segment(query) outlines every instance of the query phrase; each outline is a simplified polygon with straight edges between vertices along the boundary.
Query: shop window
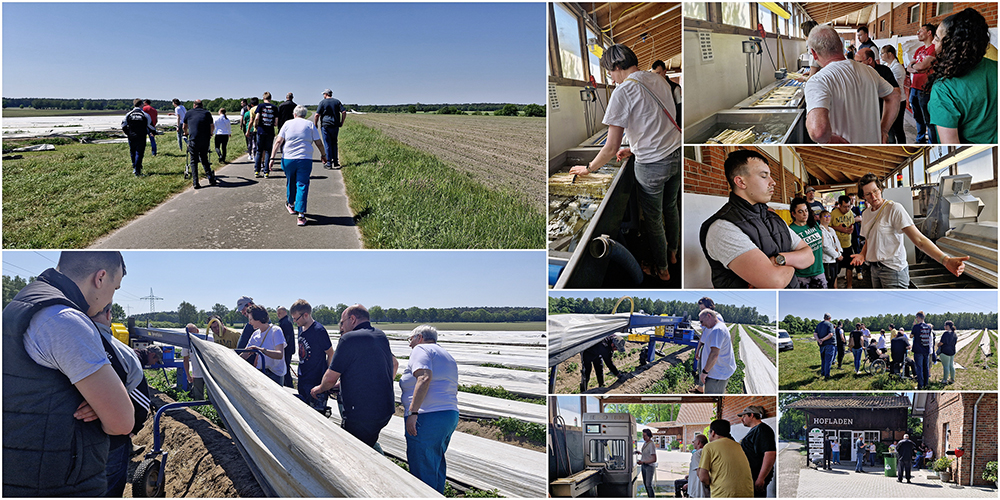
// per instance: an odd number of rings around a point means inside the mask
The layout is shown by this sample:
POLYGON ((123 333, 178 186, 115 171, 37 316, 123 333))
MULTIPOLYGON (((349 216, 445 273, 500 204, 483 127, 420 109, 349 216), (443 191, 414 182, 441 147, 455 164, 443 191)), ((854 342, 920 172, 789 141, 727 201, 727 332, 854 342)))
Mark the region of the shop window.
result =
POLYGON ((880 34, 886 31, 886 19, 885 21, 884 19, 880 21, 879 26, 879 34, 880 34))
POLYGON ((569 79, 584 80, 583 65, 583 58, 580 51, 579 28, 579 20, 564 6, 557 4, 557 8, 554 9, 558 43, 562 69, 562 76, 569 79))

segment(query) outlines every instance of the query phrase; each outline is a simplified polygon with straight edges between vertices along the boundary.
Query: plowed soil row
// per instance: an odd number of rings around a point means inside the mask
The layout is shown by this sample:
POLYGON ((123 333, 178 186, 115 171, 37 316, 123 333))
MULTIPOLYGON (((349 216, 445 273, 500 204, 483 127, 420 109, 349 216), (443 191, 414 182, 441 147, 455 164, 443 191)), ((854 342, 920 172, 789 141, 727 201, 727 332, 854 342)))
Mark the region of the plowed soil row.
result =
POLYGON ((541 213, 545 210, 546 197, 545 154, 546 137, 545 120, 540 118, 418 114, 376 114, 349 115, 348 120, 356 119, 363 124, 379 129, 389 137, 431 154, 452 165, 458 170, 469 174, 480 183, 494 189, 499 189, 518 196, 541 213))
MULTIPOLYGON (((693 354, 694 347, 672 345, 661 348, 661 352, 668 354, 664 357, 657 356, 653 362, 639 367, 639 352, 631 352, 631 347, 624 356, 615 358, 616 369, 627 376, 620 381, 609 371, 606 365, 603 366, 605 374, 605 387, 597 387, 596 374, 592 373, 586 393, 591 394, 613 393, 618 394, 640 394, 644 392, 664 377, 664 373, 673 366, 681 364, 693 354)), ((579 393, 582 369, 582 355, 575 355, 559 365, 556 378, 555 394, 579 393)), ((692 375, 690 388, 694 387, 692 375)))

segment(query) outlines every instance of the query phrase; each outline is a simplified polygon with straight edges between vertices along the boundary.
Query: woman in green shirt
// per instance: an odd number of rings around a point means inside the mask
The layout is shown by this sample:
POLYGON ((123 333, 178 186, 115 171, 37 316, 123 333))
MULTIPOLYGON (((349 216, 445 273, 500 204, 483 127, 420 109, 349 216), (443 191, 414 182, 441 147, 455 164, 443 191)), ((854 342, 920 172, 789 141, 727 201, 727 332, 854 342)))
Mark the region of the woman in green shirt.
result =
POLYGON ((997 62, 984 57, 990 42, 989 26, 983 16, 971 7, 944 19, 938 27, 933 42, 937 56, 934 66, 934 73, 929 76, 930 96, 928 106, 931 124, 935 124, 941 144, 974 143, 978 144, 997 143, 997 62))
POLYGON ((807 243, 814 254, 814 262, 810 267, 795 271, 795 276, 799 283, 799 288, 824 289, 828 287, 822 261, 823 253, 823 238, 821 229, 813 216, 806 199, 801 197, 797 197, 792 200, 789 208, 794 222, 789 226, 803 241, 807 243))

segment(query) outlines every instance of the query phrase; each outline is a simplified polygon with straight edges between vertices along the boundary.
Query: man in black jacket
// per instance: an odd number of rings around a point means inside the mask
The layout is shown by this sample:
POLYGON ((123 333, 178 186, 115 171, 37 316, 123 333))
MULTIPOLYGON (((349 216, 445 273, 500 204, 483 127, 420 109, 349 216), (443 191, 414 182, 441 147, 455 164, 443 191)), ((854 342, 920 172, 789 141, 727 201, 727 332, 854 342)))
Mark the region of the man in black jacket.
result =
POLYGON ((904 475, 907 483, 911 483, 911 469, 913 462, 913 455, 915 444, 909 440, 909 435, 904 433, 903 440, 899 441, 896 446, 897 460, 897 482, 902 482, 904 475))
MULTIPOLYGON (((286 367, 289 367, 284 378, 283 383, 284 387, 294 387, 293 382, 293 378, 291 375, 291 358, 296 349, 297 344, 295 337, 295 330, 291 320, 288 315, 288 310, 283 306, 279 306, 276 311, 279 319, 278 325, 282 331, 285 339, 285 347, 284 354, 286 367)), ((288 97, 291 98, 291 92, 288 97)))
POLYGON ((200 188, 197 164, 201 163, 210 184, 214 186, 217 182, 209 162, 209 153, 211 137, 214 130, 214 120, 210 112, 204 109, 202 100, 194 100, 193 108, 187 112, 183 126, 185 134, 189 137, 190 164, 194 189, 200 188))
POLYGON ((63 252, 56 268, 47 270, 20 291, 3 311, 3 496, 102 496, 108 487, 105 472, 109 448, 109 435, 126 435, 132 431, 135 421, 133 405, 125 388, 108 359, 99 333, 90 318, 110 302, 126 271, 120 252, 74 251, 63 252))
POLYGON ((134 176, 141 177, 142 162, 146 145, 146 136, 155 132, 151 117, 142 109, 143 103, 141 99, 137 98, 133 100, 134 108, 123 118, 121 128, 127 134, 130 152, 130 158, 132 163, 134 176))
POLYGON ((767 158, 754 150, 738 150, 729 154, 724 164, 726 176, 731 189, 729 200, 718 212, 703 223, 700 232, 700 241, 705 255, 712 269, 712 280, 714 288, 798 288, 794 274, 795 270, 808 268, 814 262, 814 255, 808 244, 801 240, 778 215, 768 209, 767 204, 772 198, 775 182, 771 175, 767 158))

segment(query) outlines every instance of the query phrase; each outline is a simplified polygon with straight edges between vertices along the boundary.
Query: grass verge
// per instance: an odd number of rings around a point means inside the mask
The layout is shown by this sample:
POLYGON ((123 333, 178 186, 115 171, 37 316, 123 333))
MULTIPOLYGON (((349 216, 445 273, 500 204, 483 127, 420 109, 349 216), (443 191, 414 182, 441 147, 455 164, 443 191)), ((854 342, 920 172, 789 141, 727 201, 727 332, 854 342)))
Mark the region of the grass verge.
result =
POLYGON ((509 194, 490 190, 448 166, 433 156, 389 138, 379 131, 349 120, 340 132, 341 157, 346 188, 366 248, 544 248, 544 216, 509 194))
POLYGON ((759 347, 763 353, 767 356, 771 363, 776 365, 777 355, 776 346, 761 336, 760 331, 753 327, 748 327, 744 324, 743 327, 748 333, 750 337, 759 347))
MULTIPOLYGON (((497 489, 483 490, 471 487, 464 491, 454 488, 450 482, 446 482, 443 496, 447 498, 504 498, 499 494, 497 489)), ((406 462, 391 456, 386 455, 385 457, 404 470, 409 471, 408 465, 406 462)))
MULTIPOLYGON (((190 181, 183 179, 185 156, 178 148, 175 133, 157 136, 158 154, 154 158, 148 145, 143 163, 144 178, 133 177, 127 144, 69 144, 57 146, 55 151, 22 153, 23 159, 3 162, 3 248, 47 248, 60 249, 85 247, 190 186, 190 181)), ((237 132, 232 136, 228 147, 230 160, 245 150, 245 139, 237 132)), ((213 161, 213 169, 218 168, 218 163, 213 161)))
MULTIPOLYGON (((733 351, 735 355, 737 368, 728 381, 726 391, 727 394, 743 394, 746 392, 744 387, 745 367, 745 363, 739 356, 740 351, 739 346, 740 336, 731 334, 733 351)), ((736 328, 735 323, 729 328, 736 328)))

